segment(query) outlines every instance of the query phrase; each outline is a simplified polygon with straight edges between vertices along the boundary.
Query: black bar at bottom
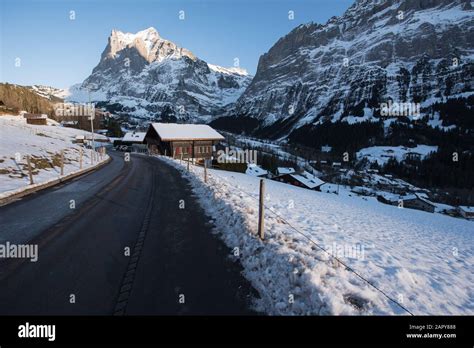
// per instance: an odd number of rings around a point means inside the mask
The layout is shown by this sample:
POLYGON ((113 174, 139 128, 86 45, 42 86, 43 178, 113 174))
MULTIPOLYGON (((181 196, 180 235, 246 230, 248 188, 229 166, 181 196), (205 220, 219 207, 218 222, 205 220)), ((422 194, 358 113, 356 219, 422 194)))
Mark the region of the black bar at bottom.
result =
MULTIPOLYGON (((113 344, 180 343, 282 343, 293 344, 297 343, 354 344, 408 344, 417 345, 424 344, 432 346, 441 344, 450 346, 462 344, 472 346, 474 341, 472 316, 434 317, 427 316, 405 317, 265 317, 155 317, 151 316, 129 317, 97 317, 85 316, 75 317, 37 316, 25 317, 15 316, 7 317, 0 317, 0 347, 19 344, 81 344, 90 343, 113 344), (26 322, 31 330, 31 325, 55 325, 55 334, 54 341, 50 341, 46 338, 19 337, 20 327, 26 332, 26 322)), ((39 332, 42 328, 32 332, 39 332)))

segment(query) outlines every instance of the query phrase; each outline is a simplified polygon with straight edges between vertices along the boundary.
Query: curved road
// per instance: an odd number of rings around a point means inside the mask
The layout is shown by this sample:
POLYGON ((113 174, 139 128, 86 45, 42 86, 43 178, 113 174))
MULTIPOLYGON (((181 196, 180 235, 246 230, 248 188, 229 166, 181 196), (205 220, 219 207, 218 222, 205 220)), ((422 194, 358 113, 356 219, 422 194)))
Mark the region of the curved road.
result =
POLYGON ((124 162, 122 153, 111 152, 111 163, 94 172, 32 195, 0 208, 0 243, 38 244, 38 262, 21 259, 0 260, 0 314, 47 315, 53 314, 80 315, 181 315, 255 314, 249 309, 251 298, 257 294, 242 276, 240 265, 229 260, 230 250, 211 232, 212 226, 193 195, 188 183, 180 175, 178 171, 158 159, 141 155, 132 155, 130 162, 124 162), (184 200, 186 208, 180 209, 179 200, 184 200), (71 209, 71 200, 75 201, 75 208, 71 209))

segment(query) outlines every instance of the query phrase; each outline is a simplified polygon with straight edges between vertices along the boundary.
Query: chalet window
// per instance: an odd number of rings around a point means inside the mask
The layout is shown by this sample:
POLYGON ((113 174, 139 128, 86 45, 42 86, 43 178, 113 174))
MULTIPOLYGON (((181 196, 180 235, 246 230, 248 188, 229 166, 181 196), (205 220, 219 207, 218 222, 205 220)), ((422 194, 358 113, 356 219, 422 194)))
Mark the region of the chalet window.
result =
POLYGON ((187 147, 182 147, 183 152, 184 154, 188 154, 188 150, 187 147))

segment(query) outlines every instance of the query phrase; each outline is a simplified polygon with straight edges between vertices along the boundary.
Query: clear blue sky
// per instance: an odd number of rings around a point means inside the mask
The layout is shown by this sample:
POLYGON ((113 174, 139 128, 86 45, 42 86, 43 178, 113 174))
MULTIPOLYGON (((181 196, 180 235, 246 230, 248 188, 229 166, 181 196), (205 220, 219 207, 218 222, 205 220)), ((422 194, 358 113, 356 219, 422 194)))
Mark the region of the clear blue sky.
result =
POLYGON ((25 85, 41 84, 64 88, 84 80, 98 63, 112 29, 130 32, 135 32, 151 27, 155 27, 162 37, 190 50, 196 55, 207 62, 227 67, 233 65, 235 56, 239 58, 241 67, 247 69, 251 75, 255 73, 259 57, 264 53, 279 39, 299 24, 310 22, 325 23, 330 17, 342 14, 355 0, 143 0, 0 0, 1 33, 0 37, 1 59, 0 81, 25 85), (184 10, 186 18, 183 22, 178 16, 180 10, 184 10), (295 14, 294 20, 288 20, 288 13, 291 9, 295 14), (15 67, 16 58, 21 58, 21 67, 15 67), (70 11, 75 11, 75 20, 70 20, 70 11))

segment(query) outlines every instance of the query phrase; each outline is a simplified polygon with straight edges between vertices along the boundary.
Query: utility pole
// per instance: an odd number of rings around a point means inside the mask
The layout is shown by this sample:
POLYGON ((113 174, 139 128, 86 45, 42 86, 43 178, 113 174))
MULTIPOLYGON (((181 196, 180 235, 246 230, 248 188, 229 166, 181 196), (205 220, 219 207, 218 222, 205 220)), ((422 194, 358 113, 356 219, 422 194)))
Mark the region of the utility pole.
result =
MULTIPOLYGON (((88 85, 88 95, 89 103, 88 108, 90 108, 91 112, 90 111, 91 130, 91 136, 92 150, 92 154, 95 150, 94 134, 93 121, 95 117, 94 111, 91 106, 90 85, 89 87, 88 85)), ((93 155, 92 155, 91 156, 91 161, 93 165, 93 155)))

